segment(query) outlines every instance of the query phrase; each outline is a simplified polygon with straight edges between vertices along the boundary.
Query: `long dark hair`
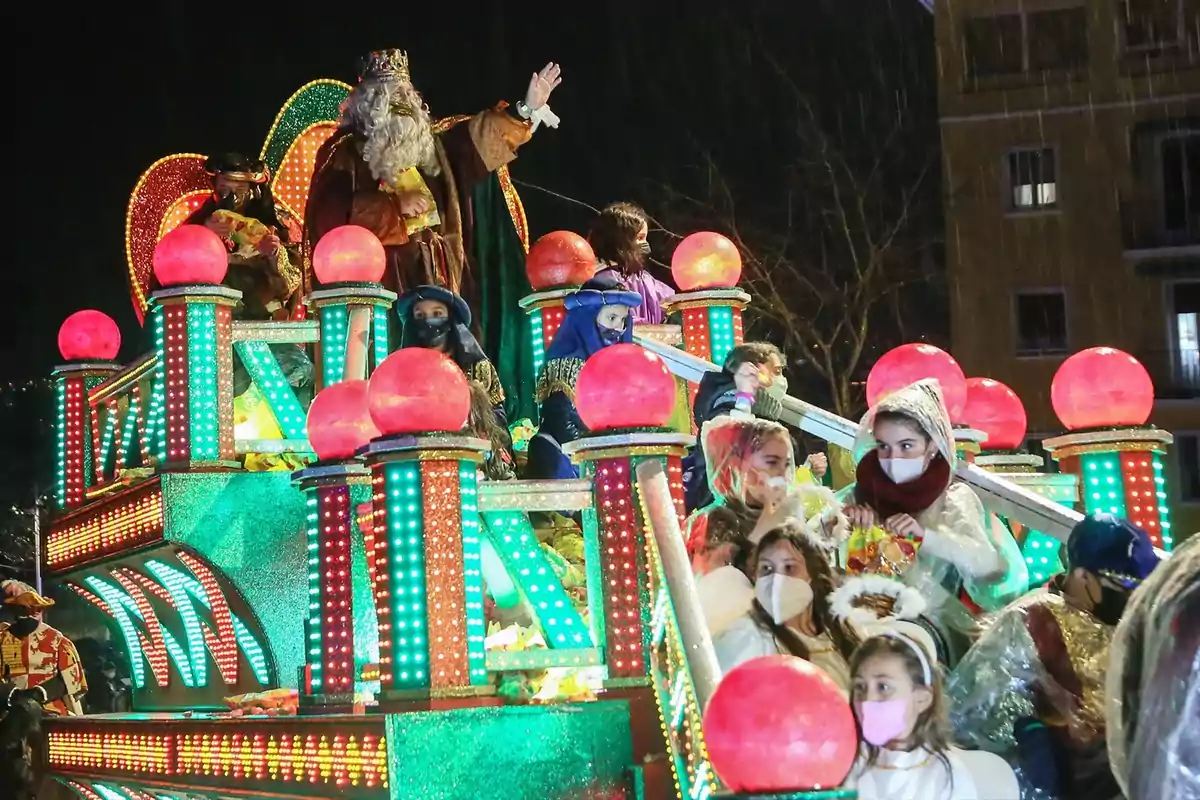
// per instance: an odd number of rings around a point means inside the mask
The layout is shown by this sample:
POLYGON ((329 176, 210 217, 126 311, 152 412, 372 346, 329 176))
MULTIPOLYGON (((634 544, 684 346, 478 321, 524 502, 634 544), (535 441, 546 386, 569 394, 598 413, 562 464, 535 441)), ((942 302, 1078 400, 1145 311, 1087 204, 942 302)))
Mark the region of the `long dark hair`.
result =
MULTIPOLYGON (((789 544, 803 557, 813 594, 812 617, 814 627, 818 634, 827 634, 838 652, 849 661, 858 642, 831 613, 828 599, 835 587, 833 569, 826 555, 818 546, 797 530, 792 523, 769 531, 759 542, 748 561, 752 577, 756 583, 760 555, 773 545, 782 542, 789 544)), ((751 618, 762 629, 772 634, 780 645, 792 655, 809 660, 811 655, 806 645, 796 632, 784 625, 777 623, 756 598, 752 605, 751 618)))
POLYGON ((622 272, 640 272, 644 267, 645 260, 636 240, 642 226, 648 224, 648 218, 644 210, 635 204, 627 202, 617 202, 604 208, 589 230, 588 240, 597 258, 615 264, 622 272))

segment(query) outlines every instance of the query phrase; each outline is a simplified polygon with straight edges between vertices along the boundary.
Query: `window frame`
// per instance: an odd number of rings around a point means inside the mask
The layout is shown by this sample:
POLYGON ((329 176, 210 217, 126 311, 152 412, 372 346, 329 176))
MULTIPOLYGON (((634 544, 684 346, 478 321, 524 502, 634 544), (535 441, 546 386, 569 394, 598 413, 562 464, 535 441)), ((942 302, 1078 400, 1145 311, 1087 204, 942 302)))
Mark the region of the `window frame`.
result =
POLYGON ((1132 0, 1116 0, 1116 14, 1121 53, 1141 57, 1147 54, 1161 54, 1169 52, 1175 52, 1185 48, 1187 34, 1185 6, 1184 0, 1174 0, 1175 6, 1175 39, 1131 46, 1128 41, 1129 5, 1132 0))
POLYGON ((1011 290, 1010 299, 1010 310, 1013 337, 1011 341, 1014 357, 1019 360, 1060 359, 1071 354, 1070 310, 1071 310, 1069 295, 1065 286, 1047 286, 1045 287, 1016 287, 1011 290), (1019 298, 1023 296, 1052 296, 1062 296, 1064 329, 1064 341, 1062 349, 1038 350, 1023 350, 1019 347, 1021 338, 1019 306, 1019 298))
MULTIPOLYGON (((1086 18, 1087 0, 1047 0, 1031 10, 1022 2, 1004 2, 997 0, 990 12, 966 14, 963 23, 978 19, 995 19, 1006 16, 1016 16, 1020 18, 1021 62, 1021 71, 1012 73, 992 73, 984 75, 973 75, 968 57, 965 29, 960 36, 960 42, 965 79, 977 85, 1016 80, 1028 81, 1035 77, 1030 65, 1029 16, 1038 13, 1079 9, 1083 10, 1086 18)), ((1037 75, 1050 74, 1068 74, 1085 73, 1089 68, 1092 58, 1092 41, 1088 35, 1088 50, 1086 62, 1080 66, 1050 68, 1037 70, 1037 75)))
MULTIPOLYGON (((1062 209, 1062 194, 1060 190, 1060 178, 1061 172, 1060 163, 1057 157, 1059 148, 1053 144, 1044 142, 1037 144, 1006 148, 1004 155, 1004 183, 1006 215, 1019 217, 1054 214, 1060 213, 1062 209), (1017 186, 1014 170, 1014 157, 1022 153, 1044 153, 1049 152, 1053 165, 1055 198, 1053 204, 1024 206, 1015 204, 1014 193, 1017 186)), ((1028 185, 1035 187, 1041 184, 1036 183, 1028 185)))

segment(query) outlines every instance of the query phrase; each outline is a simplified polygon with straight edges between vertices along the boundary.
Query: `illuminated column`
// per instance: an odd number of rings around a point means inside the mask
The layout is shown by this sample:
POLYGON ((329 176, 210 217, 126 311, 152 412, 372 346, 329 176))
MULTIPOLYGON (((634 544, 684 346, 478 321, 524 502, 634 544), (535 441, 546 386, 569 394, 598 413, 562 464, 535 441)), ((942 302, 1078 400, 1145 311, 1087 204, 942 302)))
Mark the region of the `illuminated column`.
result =
POLYGON ((399 436, 376 440, 368 447, 366 459, 372 471, 374 553, 367 558, 374 563, 376 610, 379 622, 381 702, 465 699, 493 693, 486 672, 484 604, 479 513, 477 502, 477 472, 490 443, 461 435, 399 436))
POLYGON ((308 305, 317 309, 321 327, 320 361, 322 385, 329 386, 343 380, 364 379, 385 360, 389 352, 389 316, 397 294, 384 289, 380 283, 386 268, 386 255, 381 243, 371 231, 356 225, 344 225, 330 231, 321 238, 314 249, 312 259, 314 275, 324 288, 313 292, 307 299, 308 305))
POLYGON ((306 494, 309 600, 306 630, 306 656, 301 696, 305 705, 323 707, 327 710, 343 710, 353 706, 356 662, 351 560, 352 538, 355 532, 351 486, 370 484, 370 470, 363 465, 351 463, 309 467, 293 474, 293 484, 306 494))
POLYGON ((532 373, 531 380, 535 382, 545 362, 545 355, 565 316, 564 298, 578 289, 578 285, 533 293, 521 299, 520 305, 530 318, 532 365, 532 373))
POLYGON ((750 303, 750 296, 738 288, 721 288, 675 294, 663 301, 663 308, 668 313, 681 313, 684 350, 688 353, 721 366, 732 348, 743 341, 742 310, 750 303))
POLYGON ((1106 346, 1082 350, 1064 361, 1056 373, 1051 388, 1051 400, 1057 416, 1069 433, 1042 442, 1045 448, 1059 464, 1062 472, 1078 475, 1084 513, 1105 512, 1124 517, 1145 530, 1156 547, 1169 551, 1173 545, 1163 458, 1173 440, 1171 433, 1146 426, 1154 404, 1154 386, 1144 367, 1129 354, 1106 346))
POLYGON ((976 429, 959 425, 954 426, 955 449, 959 457, 968 463, 976 463, 977 457, 982 451, 981 445, 988 437, 986 432, 976 429))
POLYGON ((159 290, 151 295, 151 315, 159 367, 165 379, 165 424, 159 427, 158 452, 160 467, 166 470, 239 466, 234 447, 232 309, 241 299, 241 291, 213 285, 191 285, 159 290))

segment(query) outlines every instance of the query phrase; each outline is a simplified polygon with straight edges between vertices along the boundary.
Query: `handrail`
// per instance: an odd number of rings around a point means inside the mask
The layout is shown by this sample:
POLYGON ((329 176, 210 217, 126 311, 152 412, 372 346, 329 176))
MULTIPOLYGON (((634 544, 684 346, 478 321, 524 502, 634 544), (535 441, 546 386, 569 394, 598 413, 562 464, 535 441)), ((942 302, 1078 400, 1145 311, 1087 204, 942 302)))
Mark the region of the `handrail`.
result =
POLYGON ((242 321, 232 322, 232 342, 247 341, 265 342, 271 344, 302 344, 318 342, 320 338, 320 323, 314 320, 272 321, 242 321))
POLYGON ((91 389, 88 395, 89 402, 93 404, 102 402, 114 396, 122 394, 146 375, 157 367, 157 353, 151 351, 141 356, 137 359, 119 370, 91 389))
MULTIPOLYGON (((1071 530, 1084 517, 1080 513, 1051 501, 1006 479, 963 461, 956 470, 956 476, 974 489, 989 510, 1065 542, 1071 530)), ((782 398, 783 411, 780 421, 843 448, 853 449, 859 425, 854 422, 791 396, 782 398)), ((719 371, 716 365, 680 350, 643 337, 634 337, 637 344, 661 357, 674 375, 697 383, 705 373, 719 371)))

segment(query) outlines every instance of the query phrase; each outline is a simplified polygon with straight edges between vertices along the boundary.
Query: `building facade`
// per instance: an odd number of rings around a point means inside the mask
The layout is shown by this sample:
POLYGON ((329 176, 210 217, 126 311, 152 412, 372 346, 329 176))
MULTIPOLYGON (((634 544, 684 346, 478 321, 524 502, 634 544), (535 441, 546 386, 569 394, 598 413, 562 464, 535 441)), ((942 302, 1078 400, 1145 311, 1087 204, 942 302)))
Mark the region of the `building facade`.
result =
POLYGON ((1146 366, 1155 383, 1157 396, 1151 423, 1176 433, 1169 473, 1178 539, 1200 527, 1200 0, 942 0, 935 5, 953 351, 968 374, 992 377, 1011 386, 1023 398, 1029 417, 1030 445, 1062 431, 1049 402, 1052 377, 1066 355, 1105 344, 1131 352, 1146 366))

